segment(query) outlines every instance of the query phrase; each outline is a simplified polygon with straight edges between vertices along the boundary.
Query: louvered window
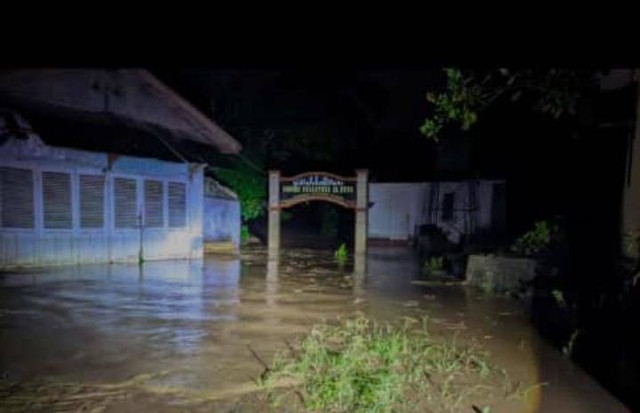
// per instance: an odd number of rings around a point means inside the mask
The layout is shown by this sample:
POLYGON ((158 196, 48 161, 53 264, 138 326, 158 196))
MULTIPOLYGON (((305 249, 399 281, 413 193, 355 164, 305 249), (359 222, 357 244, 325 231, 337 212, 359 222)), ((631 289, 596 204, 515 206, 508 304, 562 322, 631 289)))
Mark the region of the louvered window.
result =
POLYGON ((80 227, 84 229, 102 229, 104 226, 104 206, 105 198, 104 193, 105 177, 102 175, 80 175, 79 179, 80 209, 80 227))
POLYGON ((44 220, 44 228, 49 229, 71 229, 73 225, 72 216, 71 185, 71 176, 69 173, 55 172, 42 172, 42 179, 43 204, 44 220))
POLYGON ((115 217, 115 228, 138 228, 137 194, 137 180, 124 178, 114 178, 114 185, 115 217))
POLYGON ((34 180, 32 170, 4 167, 0 167, 0 205, 1 211, 0 215, 1 219, 0 226, 7 228, 34 228, 34 207, 33 190, 34 180))
POLYGON ((144 183, 145 219, 145 227, 152 228, 159 228, 163 227, 164 219, 164 198, 163 181, 146 180, 144 183))
POLYGON ((177 228, 186 226, 186 186, 184 183, 170 182, 168 185, 168 201, 169 223, 169 227, 177 228))

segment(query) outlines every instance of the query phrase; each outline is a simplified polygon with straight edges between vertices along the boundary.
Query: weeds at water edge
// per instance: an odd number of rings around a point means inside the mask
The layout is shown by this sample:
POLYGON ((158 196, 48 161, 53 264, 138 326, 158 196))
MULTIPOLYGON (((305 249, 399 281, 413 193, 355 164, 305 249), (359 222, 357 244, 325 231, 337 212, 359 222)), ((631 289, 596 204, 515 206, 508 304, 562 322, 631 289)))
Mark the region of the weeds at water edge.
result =
POLYGON ((343 413, 436 412, 459 412, 463 406, 471 410, 473 398, 484 400, 495 388, 488 384, 507 379, 503 371, 489 364, 486 353, 475 344, 460 344, 456 338, 444 340, 429 333, 427 318, 398 326, 378 323, 363 316, 338 321, 337 325, 321 324, 314 327, 308 335, 278 354, 259 382, 260 387, 275 406, 298 404, 302 411, 343 413), (284 391, 282 382, 291 385, 284 391))

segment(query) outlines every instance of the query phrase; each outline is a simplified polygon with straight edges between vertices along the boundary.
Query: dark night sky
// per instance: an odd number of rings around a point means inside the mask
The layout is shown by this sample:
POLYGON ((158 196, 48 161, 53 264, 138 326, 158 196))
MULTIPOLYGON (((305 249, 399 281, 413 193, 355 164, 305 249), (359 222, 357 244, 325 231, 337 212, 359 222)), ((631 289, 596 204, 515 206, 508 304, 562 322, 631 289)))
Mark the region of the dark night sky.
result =
POLYGON ((371 170, 372 179, 389 180, 423 180, 433 172, 434 160, 434 145, 419 134, 418 129, 428 110, 425 93, 442 79, 440 72, 432 70, 374 70, 330 71, 184 69, 180 70, 152 70, 156 75, 190 101, 204 113, 214 118, 222 127, 247 146, 247 140, 269 130, 277 140, 285 136, 303 142, 304 136, 310 137, 303 145, 310 149, 310 153, 300 152, 280 160, 266 163, 292 173, 318 168, 351 174, 354 168, 366 167, 371 170), (328 159, 314 159, 319 152, 330 152, 328 159))
POLYGON ((514 233, 520 233, 529 227, 534 220, 555 215, 581 217, 615 210, 619 197, 621 151, 616 139, 588 138, 573 140, 570 126, 509 102, 482 114, 481 120, 470 132, 448 131, 448 143, 436 145, 420 135, 418 128, 429 111, 425 92, 444 86, 441 70, 355 70, 333 71, 202 69, 152 70, 156 75, 238 139, 248 149, 268 131, 274 138, 297 142, 297 146, 279 159, 266 159, 266 167, 277 167, 287 175, 312 170, 323 170, 350 175, 356 167, 370 168, 372 181, 420 181, 440 179, 496 178, 507 180, 510 227, 514 233), (589 188, 597 185, 602 196, 589 188))

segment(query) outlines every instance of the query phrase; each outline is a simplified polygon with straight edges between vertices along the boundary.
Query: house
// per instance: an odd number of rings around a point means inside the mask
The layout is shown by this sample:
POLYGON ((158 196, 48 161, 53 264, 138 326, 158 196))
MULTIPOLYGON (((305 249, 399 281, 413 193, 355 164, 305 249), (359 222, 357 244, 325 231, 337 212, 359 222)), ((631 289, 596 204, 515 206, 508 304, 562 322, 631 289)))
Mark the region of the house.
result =
MULTIPOLYGON (((238 154, 241 145, 212 121, 146 71, 142 70, 14 70, 0 72, 0 218, 0 267, 101 262, 127 262, 158 259, 189 259, 203 257, 206 222, 221 222, 210 215, 220 213, 220 209, 208 208, 206 199, 221 196, 217 193, 206 196, 206 169, 219 154, 238 154)), ((238 204, 228 189, 223 200, 238 204)), ((234 220, 234 216, 226 215, 225 220, 234 220)))
POLYGON ((373 243, 408 243, 419 235, 421 226, 432 225, 440 229, 449 241, 456 244, 471 236, 489 235, 500 236, 505 230, 505 182, 496 180, 468 180, 462 181, 427 182, 417 183, 369 183, 370 202, 368 239, 373 243))

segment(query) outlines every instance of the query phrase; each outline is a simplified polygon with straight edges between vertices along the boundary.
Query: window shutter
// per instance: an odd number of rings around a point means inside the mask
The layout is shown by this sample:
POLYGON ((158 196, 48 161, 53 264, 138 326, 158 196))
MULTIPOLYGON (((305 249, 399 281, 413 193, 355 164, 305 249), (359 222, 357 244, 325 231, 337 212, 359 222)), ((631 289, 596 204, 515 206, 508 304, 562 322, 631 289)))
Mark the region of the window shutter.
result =
POLYGON ((186 227, 186 186, 184 183, 170 182, 168 185, 168 197, 169 227, 186 227))
POLYGON ((101 175, 80 175, 79 180, 80 188, 80 227, 86 229, 102 229, 104 226, 104 205, 105 199, 104 194, 105 176, 101 175))
POLYGON ((146 180, 144 184, 145 212, 145 227, 152 228, 162 228, 164 224, 164 197, 163 182, 160 181, 146 180))
POLYGON ((5 228, 34 228, 34 209, 33 188, 34 182, 32 170, 4 167, 0 167, 0 196, 1 220, 0 225, 5 228))
POLYGON ((44 218, 44 228, 49 229, 71 229, 73 225, 72 216, 71 189, 71 175, 68 173, 54 172, 42 172, 42 179, 43 202, 44 218))
POLYGON ((114 181, 115 215, 115 228, 138 228, 137 199, 137 183, 135 179, 119 178, 115 178, 114 181))

